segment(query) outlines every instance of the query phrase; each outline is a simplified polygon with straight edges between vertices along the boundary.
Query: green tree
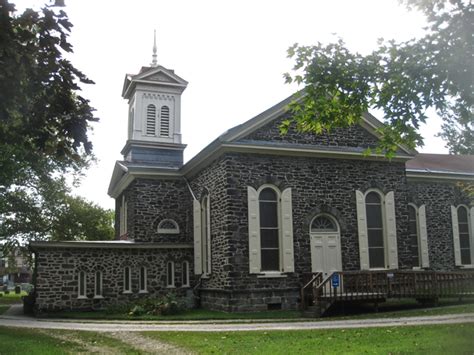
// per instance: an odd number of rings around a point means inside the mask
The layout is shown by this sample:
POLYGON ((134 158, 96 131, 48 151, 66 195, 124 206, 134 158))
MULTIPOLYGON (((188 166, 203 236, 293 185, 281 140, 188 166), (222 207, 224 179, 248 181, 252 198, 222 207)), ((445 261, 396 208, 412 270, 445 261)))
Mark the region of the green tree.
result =
POLYGON ((28 9, 17 15, 14 5, 7 0, 0 0, 0 239, 14 244, 21 240, 46 237, 50 231, 54 215, 68 190, 62 177, 66 174, 73 174, 77 179, 92 159, 92 145, 88 137, 91 123, 99 120, 93 116, 94 110, 86 99, 80 95, 80 84, 93 84, 83 73, 76 69, 63 55, 72 51, 68 36, 72 26, 63 10, 55 6, 46 6, 38 12, 28 9))
POLYGON ((299 98, 289 106, 293 116, 282 124, 281 130, 284 134, 293 124, 299 131, 320 133, 336 127, 345 127, 357 123, 368 109, 379 109, 384 111, 386 125, 379 130, 382 138, 377 151, 385 153, 388 157, 393 156, 399 143, 412 148, 423 145, 423 138, 419 131, 420 124, 427 121, 426 112, 427 108, 434 108, 443 121, 441 136, 445 141, 451 153, 474 154, 474 70, 473 66, 474 50, 474 6, 470 0, 403 0, 404 5, 422 11, 426 16, 428 24, 423 37, 400 43, 380 40, 378 49, 367 55, 351 52, 342 40, 326 45, 319 43, 313 46, 301 46, 296 44, 289 48, 288 56, 295 59, 294 72, 283 74, 287 83, 296 82, 304 87, 299 98))
POLYGON ((104 209, 99 206, 87 201, 81 197, 68 196, 65 196, 64 204, 58 213, 54 216, 51 231, 51 239, 56 241, 65 240, 112 240, 114 237, 114 230, 113 225, 115 216, 113 210, 104 209))

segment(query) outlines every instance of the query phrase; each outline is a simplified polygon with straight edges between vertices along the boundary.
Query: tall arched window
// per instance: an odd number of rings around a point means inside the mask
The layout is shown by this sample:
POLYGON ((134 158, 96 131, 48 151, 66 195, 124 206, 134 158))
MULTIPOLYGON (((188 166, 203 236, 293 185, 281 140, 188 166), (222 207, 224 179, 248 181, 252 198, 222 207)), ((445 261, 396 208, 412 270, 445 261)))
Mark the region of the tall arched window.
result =
POLYGON ((124 268, 124 293, 130 293, 132 292, 131 283, 131 268, 127 266, 127 267, 124 268))
POLYGON ((382 205, 382 200, 380 194, 374 191, 367 193, 365 201, 366 205, 367 225, 368 240, 369 260, 369 268, 385 268, 385 252, 384 229, 382 205))
POLYGON ((160 136, 168 137, 170 132, 170 110, 168 106, 163 106, 161 107, 160 128, 160 136))
POLYGON ((86 275, 85 271, 80 271, 78 277, 78 298, 86 298, 86 275))
POLYGON ((394 269, 398 269, 397 225, 396 224, 395 199, 395 195, 394 191, 390 191, 384 194, 378 190, 370 189, 364 193, 356 189, 357 225, 358 229, 360 266, 362 270, 386 268, 394 269))
POLYGON ((145 266, 141 266, 140 268, 139 279, 139 292, 146 293, 147 291, 147 269, 145 266))
POLYGON ((202 265, 202 270, 203 274, 211 274, 211 251, 210 228, 210 212, 209 195, 205 195, 201 201, 201 235, 202 241, 201 245, 202 265))
POLYGON ((96 298, 101 298, 103 295, 103 281, 102 272, 100 271, 96 271, 95 273, 94 296, 96 298))
POLYGON ((408 232, 410 240, 410 248, 412 260, 412 265, 416 267, 420 267, 420 260, 419 237, 419 229, 418 225, 417 212, 415 206, 411 205, 408 205, 408 214, 409 218, 408 223, 408 232))
POLYGON ((183 261, 182 266, 182 287, 188 287, 190 286, 189 273, 189 262, 187 261, 183 261))
POLYGON ((471 245, 469 229, 469 222, 468 211, 465 206, 459 206, 457 210, 458 219, 459 239, 461 262, 462 265, 472 265, 471 252, 471 245))
POLYGON ((280 234, 279 199, 277 193, 274 189, 267 187, 262 190, 259 195, 259 208, 260 234, 261 256, 261 271, 280 271, 280 234))
POLYGON ((149 135, 156 135, 156 106, 150 103, 147 107, 146 126, 146 134, 149 135))
POLYGON ((167 282, 167 287, 171 287, 170 288, 175 286, 174 279, 175 274, 174 263, 173 261, 169 261, 168 263, 167 261, 167 269, 166 267, 167 274, 167 278, 166 276, 167 282))

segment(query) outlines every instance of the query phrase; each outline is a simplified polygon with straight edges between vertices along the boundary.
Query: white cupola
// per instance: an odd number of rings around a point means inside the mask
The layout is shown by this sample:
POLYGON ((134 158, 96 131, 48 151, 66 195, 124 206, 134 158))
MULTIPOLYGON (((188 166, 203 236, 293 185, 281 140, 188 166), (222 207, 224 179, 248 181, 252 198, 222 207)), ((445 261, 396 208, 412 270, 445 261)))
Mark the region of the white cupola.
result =
POLYGON ((122 95, 129 102, 128 123, 128 137, 127 142, 122 152, 126 161, 150 163, 167 167, 180 167, 183 162, 183 151, 185 147, 181 141, 181 95, 187 86, 187 82, 174 73, 174 71, 157 64, 156 32, 151 66, 142 67, 139 73, 135 75, 127 74, 125 78, 122 95))

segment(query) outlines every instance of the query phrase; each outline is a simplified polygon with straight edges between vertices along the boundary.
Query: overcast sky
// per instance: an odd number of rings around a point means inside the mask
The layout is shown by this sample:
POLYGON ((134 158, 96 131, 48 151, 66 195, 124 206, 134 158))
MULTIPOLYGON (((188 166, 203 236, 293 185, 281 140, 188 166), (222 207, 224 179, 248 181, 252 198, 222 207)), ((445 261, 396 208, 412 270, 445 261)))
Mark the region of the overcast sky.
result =
MULTIPOLYGON (((71 62, 97 84, 84 87, 83 94, 97 110, 100 122, 94 125, 94 131, 91 137, 98 163, 90 169, 76 193, 104 207, 113 208, 115 203, 106 193, 115 161, 122 159, 120 152, 126 142, 127 124, 127 102, 120 97, 125 73, 137 74, 141 66, 150 65, 153 45, 153 30, 157 29, 158 63, 175 72, 190 83, 182 98, 182 125, 183 143, 188 145, 185 151, 186 162, 224 131, 249 119, 277 103, 296 91, 297 87, 284 84, 282 74, 291 70, 292 61, 286 58, 286 49, 295 42, 306 45, 318 42, 328 43, 336 40, 338 36, 344 39, 352 50, 367 53, 376 47, 378 38, 405 40, 421 35, 425 20, 421 14, 408 11, 395 0, 371 0, 245 1, 113 0, 65 0, 67 13, 74 26, 70 38, 74 48, 71 62)), ((426 145, 420 152, 447 153, 443 141, 432 136, 439 130, 439 121, 435 119, 422 129, 426 145)), ((44 1, 12 0, 19 9, 29 6, 37 7, 44 1)))

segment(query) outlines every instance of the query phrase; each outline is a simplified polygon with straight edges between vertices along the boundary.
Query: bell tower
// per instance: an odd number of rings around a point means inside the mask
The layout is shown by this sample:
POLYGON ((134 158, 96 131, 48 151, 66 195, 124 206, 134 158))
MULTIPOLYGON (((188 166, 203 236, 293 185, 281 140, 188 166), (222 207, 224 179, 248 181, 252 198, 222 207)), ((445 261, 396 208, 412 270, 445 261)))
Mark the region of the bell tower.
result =
POLYGON ((181 141, 181 96, 188 83, 177 75, 173 71, 157 64, 156 30, 155 32, 152 60, 150 66, 142 67, 139 73, 135 75, 127 74, 125 78, 122 94, 123 98, 128 100, 129 105, 128 116, 128 138, 122 153, 125 161, 140 163, 152 164, 158 167, 169 168, 180 168, 183 163, 183 153, 185 146, 181 141))

